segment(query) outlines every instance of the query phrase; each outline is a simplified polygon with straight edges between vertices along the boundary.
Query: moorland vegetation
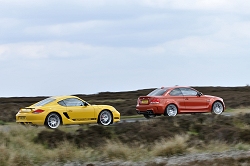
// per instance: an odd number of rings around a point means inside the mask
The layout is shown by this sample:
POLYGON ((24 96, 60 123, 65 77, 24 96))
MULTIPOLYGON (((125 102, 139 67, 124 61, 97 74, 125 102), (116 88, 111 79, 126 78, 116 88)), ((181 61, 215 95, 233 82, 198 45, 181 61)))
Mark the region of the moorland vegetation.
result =
MULTIPOLYGON (((133 163, 142 163, 139 165, 164 165, 168 164, 168 157, 197 154, 205 154, 226 152, 233 151, 248 151, 250 148, 250 114, 239 114, 231 117, 200 114, 198 115, 188 115, 172 117, 160 117, 146 121, 142 121, 118 123, 107 127, 98 125, 68 126, 62 126, 58 129, 52 130, 41 127, 24 126, 15 124, 3 125, 0 126, 0 166, 14 165, 18 166, 25 165, 62 165, 66 164, 77 165, 85 165, 89 164, 96 165, 104 164, 109 165, 120 165, 117 161, 121 163, 129 161, 133 163), (160 162, 155 161, 156 158, 166 158, 160 162)), ((182 161, 181 165, 191 166, 192 165, 207 165, 212 163, 216 163, 220 165, 250 165, 250 154, 243 156, 235 156, 231 157, 218 155, 219 156, 211 160, 211 158, 200 161, 200 158, 182 161)))
MULTIPOLYGON (((141 96, 146 95, 154 89, 144 89, 142 90, 122 92, 101 92, 97 94, 84 95, 82 94, 77 94, 75 95, 92 104, 105 104, 114 106, 121 114, 123 116, 127 116, 136 115, 135 106, 137 102, 138 97, 141 96)), ((204 94, 218 96, 223 98, 226 105, 227 109, 234 108, 250 107, 250 86, 246 86, 242 87, 193 87, 200 91, 204 94)), ((45 98, 45 96, 39 97, 18 97, 0 98, 0 121, 9 122, 15 122, 15 115, 19 109, 29 106, 45 98)))
MULTIPOLYGON (((216 116, 209 114, 181 115, 174 117, 165 117, 163 116, 148 120, 143 121, 127 122, 119 123, 109 126, 92 125, 72 126, 62 126, 55 130, 50 130, 43 127, 24 126, 15 124, 15 115, 20 108, 30 105, 46 97, 14 97, 12 98, 0 98, 0 166, 43 165, 115 165, 121 165, 125 162, 132 162, 128 165, 151 165, 155 166, 166 165, 171 165, 170 160, 175 156, 174 160, 178 161, 178 156, 188 156, 186 159, 173 164, 174 165, 223 165, 250 165, 250 122, 250 113, 237 113, 232 116, 216 116), (196 157, 198 154, 203 156, 196 157)), ((121 113, 121 115, 136 115, 135 108, 136 101, 139 96, 149 93, 152 89, 127 92, 103 92, 98 94, 88 95, 76 95, 91 103, 98 104, 109 104, 115 106, 121 113)), ((250 107, 250 87, 195 87, 205 94, 215 95, 224 98, 227 107, 226 111, 234 113, 234 109, 250 107)))

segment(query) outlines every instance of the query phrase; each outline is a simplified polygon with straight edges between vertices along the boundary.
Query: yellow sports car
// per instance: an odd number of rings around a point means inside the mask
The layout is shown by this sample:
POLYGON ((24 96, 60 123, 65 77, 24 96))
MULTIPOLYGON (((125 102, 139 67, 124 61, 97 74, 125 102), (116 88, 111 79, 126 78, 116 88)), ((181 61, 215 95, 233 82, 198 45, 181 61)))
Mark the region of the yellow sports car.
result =
POLYGON ((97 123, 103 125, 109 125, 116 122, 120 121, 120 114, 114 107, 107 105, 91 105, 85 101, 75 96, 58 96, 56 97, 50 97, 43 100, 28 107, 21 109, 16 115, 16 122, 23 124, 40 125, 44 125, 49 128, 54 129, 58 128, 59 125, 78 124, 84 124, 97 123))

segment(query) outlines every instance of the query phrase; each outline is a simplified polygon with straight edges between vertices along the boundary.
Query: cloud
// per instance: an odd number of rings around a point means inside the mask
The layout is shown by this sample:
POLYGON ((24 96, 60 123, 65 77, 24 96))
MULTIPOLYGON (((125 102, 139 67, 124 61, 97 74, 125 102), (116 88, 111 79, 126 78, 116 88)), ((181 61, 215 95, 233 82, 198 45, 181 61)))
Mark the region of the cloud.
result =
POLYGON ((7 54, 8 56, 9 48, 4 46, 0 46, 0 62, 2 60, 6 60, 7 56, 6 58, 7 54))
POLYGON ((35 1, 27 0, 0 0, 0 25, 0 59, 1 93, 15 95, 30 95, 74 93, 94 93, 100 91, 119 91, 159 86, 176 85, 241 85, 246 83, 249 78, 249 59, 250 29, 249 12, 250 2, 243 0, 236 1, 230 0, 217 1, 213 0, 140 0, 136 1, 132 0, 121 1, 111 0, 82 1, 78 0, 67 1, 63 0, 39 0, 35 1))
POLYGON ((145 5, 150 6, 157 8, 161 8, 170 9, 175 10, 173 9, 184 10, 194 10, 205 11, 203 10, 209 11, 213 11, 217 10, 217 12, 233 11, 237 11, 240 10, 236 7, 244 7, 245 5, 248 6, 250 5, 249 1, 245 0, 233 1, 235 0, 219 0, 221 1, 215 0, 188 0, 190 1, 182 0, 148 0, 144 1, 145 3, 145 5))
POLYGON ((56 57, 60 58, 64 58, 75 57, 83 55, 91 49, 91 46, 85 45, 81 43, 73 43, 57 41, 53 41, 49 42, 33 42, 29 43, 29 42, 10 44, 1 45, 0 50, 2 51, 0 52, 2 56, 8 57, 9 61, 11 59, 21 59, 25 58, 30 59, 46 59, 56 57))
POLYGON ((25 28, 24 32, 28 35, 32 35, 41 36, 41 35, 52 36, 49 38, 60 37, 70 37, 72 34, 73 36, 76 34, 84 34, 89 32, 90 31, 97 31, 101 29, 100 27, 104 28, 110 23, 107 21, 97 20, 93 20, 91 21, 76 22, 70 23, 52 24, 40 26, 32 26, 25 28))

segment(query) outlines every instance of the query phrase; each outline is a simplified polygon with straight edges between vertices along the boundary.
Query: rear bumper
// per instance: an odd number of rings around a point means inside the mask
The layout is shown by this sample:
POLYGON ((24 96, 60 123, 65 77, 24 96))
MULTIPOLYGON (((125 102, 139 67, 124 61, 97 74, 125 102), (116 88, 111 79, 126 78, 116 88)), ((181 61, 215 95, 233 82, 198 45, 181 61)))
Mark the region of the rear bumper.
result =
POLYGON ((144 111, 140 111, 136 110, 138 114, 144 114, 149 115, 153 115, 155 113, 151 110, 144 111))
POLYGON ((136 112, 139 114, 146 114, 150 115, 155 114, 164 114, 165 108, 165 106, 158 104, 154 104, 149 105, 137 105, 136 108, 136 112))
POLYGON ((40 114, 24 113, 17 113, 16 116, 16 122, 18 123, 27 124, 40 125, 44 125, 44 123, 46 115, 40 114))

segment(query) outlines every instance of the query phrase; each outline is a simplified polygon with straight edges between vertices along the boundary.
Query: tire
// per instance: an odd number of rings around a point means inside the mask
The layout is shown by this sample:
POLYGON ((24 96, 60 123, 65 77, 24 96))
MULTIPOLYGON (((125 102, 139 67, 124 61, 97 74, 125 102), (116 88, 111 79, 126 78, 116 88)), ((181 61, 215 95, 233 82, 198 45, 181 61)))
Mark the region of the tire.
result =
POLYGON ((59 115, 56 113, 50 113, 46 118, 45 122, 45 126, 48 128, 53 129, 55 129, 59 127, 61 123, 61 120, 60 115, 59 115))
POLYGON ((170 104, 166 107, 165 114, 165 115, 170 116, 176 116, 178 112, 178 107, 177 109, 176 105, 172 104, 170 104))
POLYGON ((112 115, 110 111, 106 110, 102 111, 99 115, 99 124, 106 126, 111 124, 112 122, 112 115))
POLYGON ((213 103, 212 109, 211 113, 215 115, 219 115, 222 114, 222 113, 224 110, 223 104, 221 102, 217 101, 213 103))
POLYGON ((157 115, 151 114, 143 114, 146 119, 150 119, 155 117, 157 115))

